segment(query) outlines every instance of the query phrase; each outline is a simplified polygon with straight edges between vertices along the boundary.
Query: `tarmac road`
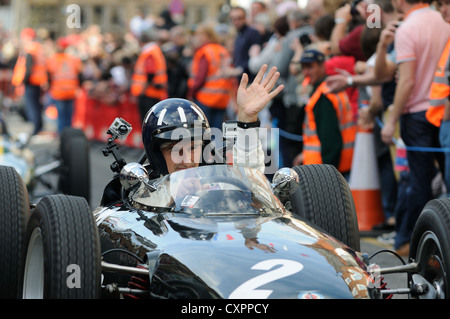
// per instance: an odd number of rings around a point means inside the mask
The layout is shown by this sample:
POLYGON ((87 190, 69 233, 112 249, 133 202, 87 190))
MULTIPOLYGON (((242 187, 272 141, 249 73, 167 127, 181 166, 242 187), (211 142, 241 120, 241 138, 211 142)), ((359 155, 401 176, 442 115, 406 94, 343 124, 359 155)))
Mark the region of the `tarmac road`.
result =
MULTIPOLYGON (((91 206, 93 209, 98 206, 104 188, 114 175, 109 166, 114 160, 112 155, 105 157, 102 152, 106 144, 98 142, 91 142, 90 162, 91 166, 91 206)), ((378 242, 373 234, 361 234, 361 251, 365 253, 370 257, 378 252, 383 251, 369 260, 383 268, 401 265, 401 261, 395 256, 387 251, 392 251, 392 247, 378 242)), ((59 143, 54 138, 52 132, 54 132, 54 123, 47 120, 45 128, 51 134, 45 134, 35 137, 31 140, 31 147, 37 149, 43 153, 54 150, 59 143)), ((18 115, 12 113, 7 116, 8 128, 12 134, 16 134, 20 132, 31 132, 30 124, 23 121, 18 115)), ((407 287, 407 274, 388 274, 384 276, 384 281, 389 289, 403 288, 407 287)), ((141 154, 141 150, 120 146, 119 151, 128 163, 136 161, 141 154)), ((394 295, 392 299, 406 299, 409 295, 394 295)))

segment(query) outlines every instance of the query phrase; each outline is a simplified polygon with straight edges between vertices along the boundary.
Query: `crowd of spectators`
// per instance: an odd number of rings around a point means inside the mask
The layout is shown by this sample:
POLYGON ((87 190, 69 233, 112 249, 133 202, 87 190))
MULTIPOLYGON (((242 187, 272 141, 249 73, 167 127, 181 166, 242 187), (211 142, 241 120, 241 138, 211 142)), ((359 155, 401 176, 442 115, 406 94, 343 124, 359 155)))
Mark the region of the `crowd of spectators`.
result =
MULTIPOLYGON (((355 121, 362 127, 370 127, 374 132, 386 221, 381 227, 393 230, 400 227, 396 216, 400 210, 412 215, 402 233, 402 241, 396 244, 397 249, 411 236, 411 228, 424 202, 446 191, 445 185, 433 192, 431 181, 421 188, 424 181, 419 172, 426 161, 433 172, 432 176, 444 176, 442 160, 435 160, 429 153, 424 161, 420 154, 408 151, 408 158, 413 174, 406 192, 400 191, 389 145, 395 135, 399 141, 405 136, 410 146, 416 142, 412 129, 401 129, 398 137, 398 120, 406 127, 406 120, 423 122, 429 98, 429 90, 440 55, 450 34, 450 21, 447 17, 449 0, 423 1, 407 0, 403 1, 379 0, 309 0, 305 8, 300 8, 296 1, 273 0, 269 1, 252 1, 250 9, 234 8, 213 20, 220 44, 228 50, 232 61, 223 67, 223 74, 239 79, 244 71, 251 76, 263 64, 277 67, 285 89, 267 108, 261 115, 262 126, 280 127, 280 166, 293 166, 296 157, 302 150, 302 125, 305 113, 304 109, 312 89, 306 84, 301 62, 302 53, 307 49, 319 51, 325 56, 326 82, 332 92, 345 91, 351 104, 355 121), (421 32, 430 28, 428 16, 440 27, 426 35, 413 28, 408 29, 400 24, 410 25, 411 19, 422 26, 421 32), (403 117, 406 103, 411 112, 420 111, 420 120, 403 117), (421 199, 411 209, 411 195, 421 199), (397 118, 389 120, 388 113, 394 113, 397 118), (394 34, 403 34, 403 38, 396 38, 394 34), (414 45, 423 50, 414 51, 414 45), (386 121, 386 128, 381 124, 386 121)), ((128 30, 120 35, 103 31, 97 26, 91 26, 82 32, 65 36, 68 43, 67 51, 78 56, 83 61, 82 86, 90 96, 112 104, 119 103, 123 95, 129 91, 134 64, 144 43, 140 41, 147 32, 157 35, 154 39, 164 54, 167 65, 169 97, 189 98, 188 82, 191 62, 196 50, 195 27, 183 25, 180 19, 172 19, 167 10, 156 19, 150 19, 139 13, 130 21, 128 30)), ((19 40, 2 31, 1 68, 13 68, 18 52, 19 40)), ((54 42, 44 30, 38 30, 38 36, 50 56, 54 42)), ((231 98, 224 118, 233 119, 236 112, 231 98)), ((440 147, 435 138, 432 143, 424 142, 419 146, 440 147)), ((436 135, 437 129, 426 131, 436 135)))

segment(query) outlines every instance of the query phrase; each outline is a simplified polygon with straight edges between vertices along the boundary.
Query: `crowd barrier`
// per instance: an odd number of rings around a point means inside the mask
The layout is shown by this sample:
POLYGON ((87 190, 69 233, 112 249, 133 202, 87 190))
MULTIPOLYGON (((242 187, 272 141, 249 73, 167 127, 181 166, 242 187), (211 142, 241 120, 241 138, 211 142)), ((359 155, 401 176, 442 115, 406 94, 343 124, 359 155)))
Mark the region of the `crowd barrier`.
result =
POLYGON ((21 85, 17 87, 13 86, 11 82, 13 71, 12 69, 5 68, 1 68, 3 69, 0 69, 0 90, 1 98, 3 98, 7 97, 14 101, 21 98, 23 96, 24 92, 24 85, 21 85))
POLYGON ((127 139, 115 141, 120 145, 136 148, 143 148, 142 139, 142 125, 137 105, 129 94, 125 94, 121 97, 120 101, 114 104, 109 104, 95 98, 89 97, 87 90, 80 90, 74 105, 74 112, 72 126, 81 129, 85 132, 87 139, 95 141, 106 142, 110 136, 107 132, 114 119, 118 117, 122 118, 132 125, 132 130, 127 139))

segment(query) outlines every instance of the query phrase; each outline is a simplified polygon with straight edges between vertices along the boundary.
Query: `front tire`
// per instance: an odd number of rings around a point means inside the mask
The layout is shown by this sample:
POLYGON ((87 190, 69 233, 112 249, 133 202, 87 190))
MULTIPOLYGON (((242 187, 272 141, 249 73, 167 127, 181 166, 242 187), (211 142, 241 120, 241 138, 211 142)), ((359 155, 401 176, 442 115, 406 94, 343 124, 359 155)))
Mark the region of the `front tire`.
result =
POLYGON ((23 293, 23 298, 91 299, 100 297, 100 278, 101 274, 100 255, 100 245, 98 231, 88 203, 83 198, 64 195, 45 196, 38 204, 32 214, 27 229, 27 251, 25 259, 23 293))
POLYGON ((27 188, 23 180, 18 173, 13 167, 5 166, 0 166, 0 259, 1 263, 0 272, 0 281, 1 285, 0 292, 0 299, 14 299, 20 297, 22 281, 21 273, 24 251, 25 230, 30 216, 30 206, 27 188))
POLYGON ((360 240, 357 217, 352 195, 348 184, 339 171, 333 165, 319 164, 304 165, 293 167, 299 177, 299 186, 294 194, 290 195, 290 201, 294 215, 311 222, 356 251, 360 251, 360 240))

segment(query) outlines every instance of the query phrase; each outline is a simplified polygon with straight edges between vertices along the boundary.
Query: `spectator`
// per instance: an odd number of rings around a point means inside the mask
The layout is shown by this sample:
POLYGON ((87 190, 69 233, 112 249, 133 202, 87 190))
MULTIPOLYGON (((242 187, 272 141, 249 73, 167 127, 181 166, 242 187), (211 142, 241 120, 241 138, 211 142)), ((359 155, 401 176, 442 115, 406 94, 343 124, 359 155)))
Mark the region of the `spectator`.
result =
POLYGON ((207 23, 202 23, 197 28, 195 34, 196 42, 198 46, 193 56, 192 67, 190 78, 188 82, 189 92, 188 96, 201 108, 210 122, 210 126, 221 129, 225 116, 228 104, 233 87, 233 79, 225 76, 221 72, 221 67, 230 62, 231 58, 226 48, 218 43, 219 39, 215 31, 213 26, 207 23))
MULTIPOLYGON (((450 85, 449 81, 450 73, 450 40, 449 38, 440 59, 438 66, 433 83, 432 83, 430 95, 430 108, 426 111, 426 116, 429 122, 439 128, 439 137, 440 143, 442 148, 450 149, 450 85)), ((450 152, 445 152, 445 160, 444 179, 447 191, 447 196, 450 196, 450 152)), ((442 16, 447 23, 450 23, 450 0, 442 0, 438 2, 439 10, 442 16)))
POLYGON ((308 0, 308 2, 305 8, 310 14, 311 21, 309 22, 314 25, 316 21, 316 20, 325 15, 328 13, 326 8, 324 4, 324 0, 308 0))
POLYGON ((25 28, 20 35, 22 47, 14 69, 12 80, 12 84, 17 87, 24 84, 25 88, 25 108, 27 119, 33 123, 33 129, 32 134, 34 135, 41 131, 43 126, 43 121, 42 116, 43 106, 41 102, 41 96, 43 88, 48 84, 48 80, 45 65, 45 58, 41 44, 35 40, 36 35, 34 30, 30 28, 25 28))
MULTIPOLYGON (((329 14, 326 14, 316 20, 314 27, 315 32, 313 38, 315 40, 315 44, 321 47, 320 51, 326 54, 330 58, 326 59, 325 65, 327 69, 327 81, 333 75, 340 73, 355 75, 355 59, 353 56, 341 55, 331 55, 331 33, 335 26, 334 17, 329 14)), ((350 101, 355 118, 355 120, 357 116, 359 92, 358 94, 358 88, 354 86, 350 86, 345 89, 350 101)))
MULTIPOLYGON (((303 36, 307 36, 312 35, 314 31, 313 27, 309 23, 309 14, 304 10, 297 9, 287 13, 287 17, 290 29, 285 39, 282 43, 282 48, 280 54, 276 55, 273 62, 278 68, 280 75, 280 81, 285 83, 285 88, 283 93, 280 97, 281 103, 274 103, 271 107, 272 116, 277 120, 277 127, 284 132, 301 135, 301 126, 298 124, 303 122, 304 113, 298 102, 297 93, 298 80, 296 75, 292 74, 288 69, 294 55, 294 51, 292 44, 296 39, 300 39, 303 36)), ((281 135, 280 140, 281 166, 291 166, 294 158, 302 146, 300 141, 290 139, 281 135)))
POLYGON ((154 22, 148 18, 145 17, 143 11, 138 9, 135 15, 130 21, 129 26, 131 33, 139 40, 143 32, 146 32, 153 26, 154 22))
MULTIPOLYGON (((385 111, 392 101, 392 93, 385 85, 393 81, 385 83, 365 86, 365 90, 368 101, 367 106, 359 108, 359 119, 358 123, 361 128, 370 128, 373 132, 375 147, 375 153, 377 161, 377 167, 380 178, 380 182, 382 199, 382 205, 385 218, 384 222, 372 228, 376 231, 394 231, 395 227, 395 209, 396 205, 398 184, 394 172, 393 163, 389 146, 382 142, 380 133, 382 128, 378 125, 374 125, 374 116, 382 118, 385 111), (370 122, 367 126, 365 121, 370 122), (391 92, 391 97, 387 96, 391 92)), ((362 42, 363 50, 368 58, 366 65, 366 73, 372 73, 375 66, 376 57, 375 53, 381 30, 378 28, 365 28, 362 35, 362 42)))
MULTIPOLYGON (((308 35, 307 40, 313 42, 310 44, 304 42, 305 37, 293 39, 294 40, 291 46, 293 48, 294 52, 289 68, 290 74, 296 76, 298 85, 297 88, 297 102, 299 106, 303 108, 309 100, 311 86, 308 79, 305 79, 301 69, 300 59, 303 53, 304 49, 315 49, 321 52, 326 56, 325 65, 328 75, 328 70, 333 68, 328 66, 334 58, 330 57, 330 44, 329 40, 331 31, 334 25, 334 18, 330 15, 326 14, 316 18, 314 25, 314 34, 308 35), (303 48, 305 44, 306 48, 303 48)), ((351 60, 352 68, 355 60, 351 60)))
POLYGON ((286 16, 281 17, 277 18, 273 25, 274 34, 272 36, 265 47, 262 48, 258 45, 253 45, 249 52, 250 57, 248 65, 251 72, 256 74, 263 64, 269 65, 269 67, 273 66, 273 57, 281 51, 281 47, 286 35, 289 30, 289 25, 286 16))
MULTIPOLYGON (((383 118, 383 114, 392 103, 395 90, 396 82, 394 76, 397 69, 392 42, 393 42, 395 30, 399 22, 397 20, 398 16, 392 5, 390 0, 375 0, 374 3, 380 6, 381 10, 382 31, 377 45, 375 54, 367 62, 368 68, 366 73, 352 76, 348 76, 340 74, 328 77, 327 82, 334 91, 338 91, 347 86, 348 82, 353 84, 366 86, 381 85, 381 92, 377 95, 378 87, 372 90, 372 97, 367 107, 359 109, 358 120, 360 126, 373 129, 374 135, 378 166, 379 170, 383 204, 386 220, 382 225, 375 225, 375 230, 380 230, 387 231, 392 230, 394 225, 398 226, 404 211, 404 205, 408 181, 408 171, 404 171, 400 172, 400 179, 398 183, 393 174, 393 170, 389 147, 381 141, 381 127, 375 124, 375 117, 383 118)), ((384 239, 392 240, 397 232, 394 231, 380 236, 384 239)))
POLYGON ((291 0, 276 0, 275 9, 276 14, 278 17, 281 16, 285 15, 290 11, 299 9, 297 1, 291 0))
POLYGON ((256 0, 251 3, 250 10, 249 25, 253 27, 255 27, 256 20, 256 16, 257 16, 260 14, 266 15, 268 13, 267 10, 267 5, 262 1, 261 1, 256 0))
POLYGON ((450 23, 450 1, 448 0, 439 0, 438 2, 437 0, 438 9, 442 16, 444 20, 448 23, 450 23))
POLYGON ((163 9, 157 18, 154 25, 157 28, 165 30, 169 30, 173 27, 177 25, 173 20, 170 11, 167 9, 163 9))
POLYGON ((233 7, 230 11, 229 16, 231 21, 237 32, 234 44, 233 64, 235 68, 235 74, 238 78, 244 73, 248 74, 251 82, 254 78, 255 74, 251 72, 248 67, 249 53, 250 47, 255 44, 262 45, 262 39, 260 33, 255 29, 247 24, 246 19, 246 12, 244 8, 240 7, 233 7))
POLYGON ((143 34, 141 38, 142 46, 142 50, 135 64, 131 87, 131 94, 138 98, 138 106, 140 114, 142 120, 144 120, 146 114, 153 105, 168 97, 168 80, 166 63, 165 58, 160 47, 155 41, 157 40, 155 30, 151 30, 154 32, 147 32, 143 34))
MULTIPOLYGON (((251 72, 257 73, 260 68, 265 64, 269 65, 269 67, 274 66, 273 62, 275 56, 281 53, 282 44, 289 29, 289 25, 286 16, 278 17, 273 25, 274 35, 270 39, 265 47, 261 49, 259 45, 252 46, 249 52, 250 56, 249 63, 249 68, 251 72)), ((270 110, 275 102, 275 105, 282 103, 281 99, 277 96, 271 101, 269 103, 266 108, 259 113, 262 127, 271 127, 271 122, 270 110)))
MULTIPOLYGON (((391 112, 381 132, 382 140, 388 144, 392 144, 392 139, 398 122, 400 121, 400 131, 402 138, 407 146, 428 147, 434 147, 439 146, 438 137, 438 128, 426 121, 425 113, 430 103, 429 96, 430 88, 439 58, 450 35, 450 26, 444 21, 439 13, 430 8, 428 4, 418 0, 394 1, 393 4, 397 10, 405 15, 403 23, 396 31, 395 39, 396 61, 399 72, 398 80, 391 112)), ((435 158, 442 168, 443 155, 426 152, 407 151, 407 155, 410 172, 410 181, 411 189, 407 196, 407 208, 404 219, 398 230, 394 247, 399 255, 405 255, 409 254, 409 244, 414 226, 420 213, 427 202, 432 199, 431 183, 435 173, 435 158)))
POLYGON ((356 130, 356 126, 353 120, 351 108, 346 93, 344 92, 336 94, 328 93, 328 89, 324 80, 326 77, 325 58, 324 54, 316 50, 306 50, 303 54, 300 61, 305 77, 309 77, 313 88, 312 94, 305 108, 305 120, 303 126, 303 152, 298 155, 294 161, 294 165, 305 164, 328 164, 333 165, 348 179, 352 161, 353 153, 353 147, 356 130))
POLYGON ((64 52, 68 44, 65 38, 61 38, 57 40, 56 52, 47 61, 47 69, 49 81, 49 93, 56 106, 58 114, 57 130, 59 134, 67 127, 71 127, 74 107, 74 102, 77 92, 80 87, 82 66, 79 58, 70 55, 64 52))
POLYGON ((260 33, 261 37, 261 47, 263 47, 266 45, 268 41, 271 37, 273 33, 271 20, 269 14, 265 13, 260 13, 254 17, 254 22, 252 26, 254 28, 260 33))
POLYGON ((336 10, 335 15, 335 26, 333 29, 331 37, 331 53, 334 55, 349 55, 355 57, 355 61, 366 61, 366 58, 363 53, 361 45, 361 35, 365 25, 365 18, 367 18, 367 6, 373 2, 373 0, 363 0, 356 5, 356 10, 352 10, 352 5, 348 3, 336 10))
POLYGON ((190 40, 190 36, 185 27, 180 25, 173 27, 170 31, 170 41, 162 47, 166 57, 169 85, 168 90, 169 97, 187 98, 187 91, 188 93, 187 83, 189 76, 188 71, 189 65, 192 60, 192 55, 191 50, 188 44, 190 40))

